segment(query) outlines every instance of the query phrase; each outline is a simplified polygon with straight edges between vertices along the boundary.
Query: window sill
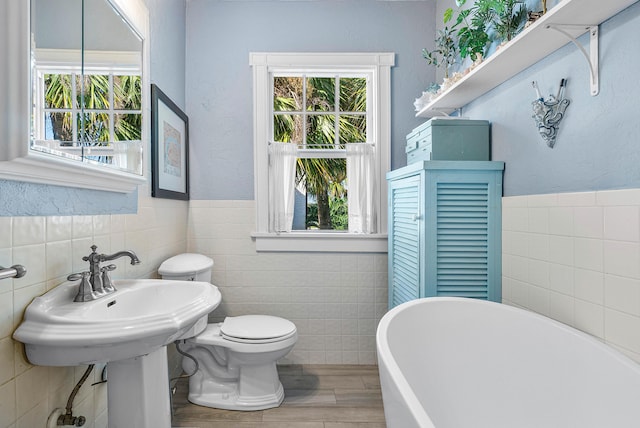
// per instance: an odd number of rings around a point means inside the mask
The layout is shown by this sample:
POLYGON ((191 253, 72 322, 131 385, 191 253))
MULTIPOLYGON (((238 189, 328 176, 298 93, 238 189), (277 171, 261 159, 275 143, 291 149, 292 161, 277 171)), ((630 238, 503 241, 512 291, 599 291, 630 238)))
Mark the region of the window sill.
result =
POLYGON ((379 234, 371 235, 328 232, 293 232, 280 234, 268 233, 253 233, 252 236, 256 243, 256 251, 261 252, 349 252, 372 253, 387 253, 387 235, 379 234))

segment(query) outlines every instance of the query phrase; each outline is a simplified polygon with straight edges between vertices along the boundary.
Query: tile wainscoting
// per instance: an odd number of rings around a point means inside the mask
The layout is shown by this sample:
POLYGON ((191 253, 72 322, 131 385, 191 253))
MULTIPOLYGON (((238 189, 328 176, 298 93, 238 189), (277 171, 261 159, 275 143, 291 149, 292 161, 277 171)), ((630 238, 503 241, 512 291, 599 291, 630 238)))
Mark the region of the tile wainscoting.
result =
POLYGON ((597 337, 640 363, 640 189, 507 197, 503 198, 503 302, 529 309, 577 328, 597 337))
POLYGON ((294 349, 282 362, 288 364, 376 364, 375 333, 378 322, 387 309, 387 254, 323 253, 283 253, 257 252, 251 234, 255 229, 255 201, 228 201, 194 200, 189 203, 188 250, 207 255, 214 260, 212 281, 221 290, 223 302, 210 318, 216 322, 226 316, 234 316, 246 314, 264 314, 284 317, 295 323, 298 329, 299 339, 294 349))
MULTIPOLYGON (((165 258, 184 251, 203 253, 214 259, 213 282, 222 289, 223 303, 213 314, 214 321, 228 315, 259 313, 286 317, 296 323, 301 337, 295 349, 283 362, 297 364, 375 364, 375 329, 387 306, 387 254, 317 253, 257 253, 251 235, 254 229, 255 211, 254 201, 192 201, 188 204, 142 197, 137 215, 53 217, 0 217, 0 266, 23 262, 30 272, 24 279, 0 281, 0 427, 23 428, 40 425, 55 407, 64 407, 69 393, 85 368, 55 368, 30 366, 24 359, 21 346, 10 338, 29 300, 61 282, 68 273, 85 268, 80 260, 94 241, 105 252, 128 247, 138 252, 143 264, 133 267, 119 260, 120 276, 151 277, 165 258)), ((590 333, 640 362, 640 189, 509 197, 503 198, 503 302, 532 310, 590 333)), ((100 385, 91 388, 83 387, 74 407, 88 418, 87 427, 102 427, 106 418, 106 389, 100 385)))
MULTIPOLYGON (((100 252, 108 253, 123 249, 130 249, 136 252, 142 263, 133 267, 121 258, 114 263, 119 267, 112 275, 114 279, 126 277, 140 278, 157 276, 157 268, 165 258, 186 250, 186 227, 188 203, 139 196, 138 214, 85 216, 68 216, 0 217, 0 266, 23 264, 27 270, 27 275, 19 279, 7 279, 0 281, 0 428, 31 428, 44 426, 49 415, 56 408, 65 408, 67 400, 75 384, 81 377, 86 367, 53 367, 33 366, 25 360, 22 344, 14 341, 11 335, 21 321, 24 310, 33 298, 62 283, 70 273, 88 269, 81 257, 90 254, 90 246, 95 243, 100 252)), ((86 428, 106 428, 106 385, 89 385, 100 380, 101 368, 97 366, 92 375, 84 384, 74 402, 74 414, 87 417, 86 428)))

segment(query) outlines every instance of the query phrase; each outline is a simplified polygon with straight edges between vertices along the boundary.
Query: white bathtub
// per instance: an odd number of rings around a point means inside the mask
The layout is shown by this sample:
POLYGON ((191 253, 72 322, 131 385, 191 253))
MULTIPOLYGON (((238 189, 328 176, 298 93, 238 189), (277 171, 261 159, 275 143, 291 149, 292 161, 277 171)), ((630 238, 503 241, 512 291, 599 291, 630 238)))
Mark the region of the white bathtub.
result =
MULTIPOLYGON (((377 347, 385 415, 388 428, 630 428, 640 427, 640 366, 621 354, 588 335, 545 317, 509 306, 480 300, 455 298, 428 298, 405 303, 391 310, 382 319, 377 330, 377 347)), ((640 336, 640 330, 628 333, 640 336)))

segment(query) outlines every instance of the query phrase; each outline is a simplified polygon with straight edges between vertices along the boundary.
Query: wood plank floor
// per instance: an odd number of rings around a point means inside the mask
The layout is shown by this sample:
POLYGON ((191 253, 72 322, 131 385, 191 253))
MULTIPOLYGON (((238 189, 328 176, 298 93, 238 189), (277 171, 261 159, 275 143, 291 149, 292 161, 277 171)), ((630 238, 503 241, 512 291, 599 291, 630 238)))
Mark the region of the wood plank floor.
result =
POLYGON ((187 401, 188 379, 182 379, 178 382, 173 401, 174 408, 173 427, 186 428, 386 428, 385 424, 377 366, 349 365, 291 365, 278 367, 281 381, 285 390, 285 398, 283 404, 278 408, 261 411, 245 412, 213 409, 192 404, 187 401))

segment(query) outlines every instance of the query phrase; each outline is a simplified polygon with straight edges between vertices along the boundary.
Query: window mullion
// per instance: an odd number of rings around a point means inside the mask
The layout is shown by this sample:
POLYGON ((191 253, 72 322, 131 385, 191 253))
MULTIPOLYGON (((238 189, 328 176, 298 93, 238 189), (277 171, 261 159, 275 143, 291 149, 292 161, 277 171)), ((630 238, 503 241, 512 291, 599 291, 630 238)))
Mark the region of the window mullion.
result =
POLYGON ((115 101, 114 92, 114 78, 113 73, 109 73, 109 117, 110 121, 109 126, 109 141, 115 141, 115 110, 114 99, 115 101))
MULTIPOLYGON (((277 113, 274 107, 275 101, 275 81, 274 74, 269 73, 267 77, 268 77, 269 92, 270 96, 268 109, 269 113, 269 119, 267 123, 268 131, 266 135, 270 140, 266 141, 267 147, 272 143, 270 142, 275 142, 275 116, 277 113)), ((271 164, 271 158, 267 153, 267 162, 270 167, 271 164)))
POLYGON ((335 113, 334 120, 334 147, 339 148, 340 137, 339 124, 340 119, 339 104, 340 77, 339 75, 335 75, 334 100, 334 115, 335 113))
POLYGON ((298 150, 298 158, 303 159, 346 159, 346 150, 338 148, 336 149, 321 149, 307 148, 303 148, 298 150))
POLYGON ((302 74, 302 98, 301 105, 302 127, 302 137, 301 146, 306 148, 307 140, 307 117, 306 113, 307 91, 307 76, 302 74))
POLYGON ((44 114, 46 105, 45 100, 45 74, 40 70, 36 69, 38 82, 37 91, 38 89, 38 94, 36 100, 36 108, 35 113, 38 117, 33 121, 36 125, 36 130, 35 130, 37 138, 46 139, 46 115, 44 114))
POLYGON ((77 86, 78 73, 72 71, 71 76, 71 86, 72 98, 71 102, 72 128, 72 141, 80 142, 78 125, 79 117, 77 86))

